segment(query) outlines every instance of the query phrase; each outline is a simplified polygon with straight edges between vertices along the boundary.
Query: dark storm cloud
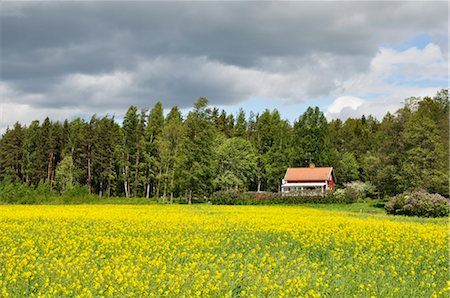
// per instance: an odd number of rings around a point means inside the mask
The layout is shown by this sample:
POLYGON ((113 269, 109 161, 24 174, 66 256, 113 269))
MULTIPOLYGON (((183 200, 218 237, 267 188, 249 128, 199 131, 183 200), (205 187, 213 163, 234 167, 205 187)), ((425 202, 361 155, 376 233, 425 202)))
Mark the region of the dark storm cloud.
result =
POLYGON ((380 44, 387 43, 393 44, 413 37, 419 32, 439 37, 446 33, 447 19, 447 2, 282 2, 230 2, 45 2, 20 4, 2 2, 1 29, 1 80, 10 90, 3 100, 23 103, 38 107, 68 107, 75 106, 96 111, 106 104, 110 107, 123 109, 130 104, 149 105, 152 101, 163 99, 168 105, 177 104, 183 107, 190 106, 197 96, 208 96, 214 104, 228 104, 245 100, 252 96, 258 96, 299 101, 329 94, 336 88, 336 81, 367 69, 380 44))

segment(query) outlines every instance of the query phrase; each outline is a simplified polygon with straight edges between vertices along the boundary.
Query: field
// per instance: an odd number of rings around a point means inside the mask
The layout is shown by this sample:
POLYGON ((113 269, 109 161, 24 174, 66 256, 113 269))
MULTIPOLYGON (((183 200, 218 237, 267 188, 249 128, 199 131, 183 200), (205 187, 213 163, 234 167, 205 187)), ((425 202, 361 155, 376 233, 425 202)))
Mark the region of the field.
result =
POLYGON ((144 296, 173 297, 177 296, 254 297, 324 297, 448 297, 449 285, 448 263, 449 259, 447 219, 412 219, 360 213, 292 206, 129 205, 74 205, 70 206, 0 206, 0 295, 4 297, 45 296, 144 296))

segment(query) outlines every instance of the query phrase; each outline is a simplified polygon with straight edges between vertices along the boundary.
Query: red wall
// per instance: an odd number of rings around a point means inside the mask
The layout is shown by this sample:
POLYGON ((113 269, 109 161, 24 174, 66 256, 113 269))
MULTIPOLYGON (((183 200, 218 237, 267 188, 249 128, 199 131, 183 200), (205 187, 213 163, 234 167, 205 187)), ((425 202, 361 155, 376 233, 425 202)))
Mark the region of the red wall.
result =
POLYGON ((328 187, 333 190, 334 190, 335 186, 334 180, 332 179, 327 181, 328 183, 328 187))

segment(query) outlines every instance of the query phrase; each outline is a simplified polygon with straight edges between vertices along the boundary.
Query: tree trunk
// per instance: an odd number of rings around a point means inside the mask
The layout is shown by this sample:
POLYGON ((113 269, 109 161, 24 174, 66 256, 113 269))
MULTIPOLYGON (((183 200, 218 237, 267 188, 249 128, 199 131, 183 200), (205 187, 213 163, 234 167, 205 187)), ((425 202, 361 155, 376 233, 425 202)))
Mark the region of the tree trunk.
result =
POLYGON ((174 184, 173 186, 174 182, 174 178, 175 168, 174 166, 172 173, 170 183, 171 198, 170 201, 171 205, 173 202, 173 194, 174 186, 173 188, 174 184))
POLYGON ((111 195, 111 182, 109 178, 108 180, 107 195, 109 199, 111 195))
POLYGON ((139 158, 140 152, 139 148, 138 148, 135 161, 135 169, 136 173, 135 174, 134 185, 134 189, 133 196, 136 197, 137 191, 139 184, 139 158))
POLYGON ((54 158, 53 157, 54 153, 52 152, 49 157, 47 167, 47 180, 49 183, 50 189, 52 189, 52 180, 53 166, 53 162, 54 158))
POLYGON ((129 198, 128 189, 127 182, 125 179, 124 183, 124 187, 126 198, 129 198))
POLYGON ((129 155, 127 152, 126 163, 125 161, 124 172, 124 187, 126 198, 129 198, 130 195, 129 190, 128 177, 128 169, 129 155))
POLYGON ((101 198, 103 194, 103 182, 101 181, 99 185, 99 197, 101 198))
POLYGON ((91 174, 91 159, 89 156, 88 161, 88 176, 87 181, 89 189, 89 194, 93 193, 92 192, 91 179, 92 179, 91 174))
POLYGON ((146 188, 146 196, 145 196, 148 200, 150 193, 150 183, 147 183, 146 188))
POLYGON ((261 190, 261 181, 260 177, 258 177, 257 192, 260 192, 261 190))
POLYGON ((166 198, 167 188, 168 180, 169 166, 167 163, 166 168, 164 182, 164 186, 163 197, 166 198))
POLYGON ((127 198, 129 198, 128 185, 127 181, 128 179, 128 175, 127 166, 124 166, 123 170, 124 176, 124 189, 126 197, 127 198))
POLYGON ((159 174, 158 182, 157 184, 156 197, 159 198, 161 181, 161 177, 162 171, 160 167, 159 174))

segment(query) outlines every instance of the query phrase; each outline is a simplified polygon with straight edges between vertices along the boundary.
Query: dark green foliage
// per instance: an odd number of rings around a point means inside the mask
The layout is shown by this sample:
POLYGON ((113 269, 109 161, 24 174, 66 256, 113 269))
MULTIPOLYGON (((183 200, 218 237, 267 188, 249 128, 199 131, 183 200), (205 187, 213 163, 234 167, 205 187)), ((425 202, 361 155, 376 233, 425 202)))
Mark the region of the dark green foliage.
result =
MULTIPOLYGON (((47 118, 41 123, 35 120, 27 126, 16 123, 12 129, 8 128, 0 139, 0 180, 4 202, 22 198, 27 203, 26 196, 51 197, 64 193, 69 197, 86 197, 85 192, 103 197, 125 196, 129 197, 157 197, 160 201, 171 202, 184 197, 187 202, 194 200, 204 201, 216 190, 237 189, 241 191, 278 192, 287 167, 307 166, 311 161, 319 167, 330 166, 334 167, 338 187, 356 180, 375 187, 363 196, 380 197, 392 196, 404 191, 419 188, 449 197, 449 171, 449 109, 448 90, 441 90, 433 97, 407 99, 404 106, 394 114, 388 113, 381 122, 369 115, 342 121, 338 119, 328 122, 319 108, 308 108, 293 125, 281 117, 277 110, 255 114, 250 111, 247 119, 243 109, 236 116, 215 108, 209 109, 207 98, 200 98, 185 118, 175 106, 164 119, 163 105, 158 101, 150 111, 131 106, 128 110, 121 126, 110 116, 100 118, 95 115, 88 121, 80 119, 55 123, 47 118), (17 199, 11 199, 13 193, 17 195, 17 199)), ((362 196, 350 194, 346 189, 343 194, 337 191, 334 200, 350 201, 362 196)))
POLYGON ((427 217, 444 217, 449 215, 450 205, 450 200, 438 194, 432 194, 421 191, 417 191, 413 192, 405 192, 394 197, 385 204, 385 209, 388 214, 427 217))
POLYGON ((359 199, 364 199, 369 196, 373 196, 375 190, 373 185, 369 182, 354 181, 349 183, 344 184, 345 186, 344 192, 347 199, 351 201, 355 201, 359 199))
POLYGON ((17 122, 12 130, 7 130, 4 137, 0 141, 0 175, 6 177, 7 177, 13 181, 20 181, 23 179, 22 164, 23 164, 22 157, 23 156, 22 151, 24 135, 24 130, 22 126, 17 122))
POLYGON ((241 137, 245 138, 247 133, 247 121, 245 115, 245 113, 241 108, 238 115, 236 124, 234 134, 236 137, 241 137))
POLYGON ((120 143, 120 126, 116 123, 113 118, 104 117, 100 119, 96 119, 94 126, 94 134, 93 139, 94 143, 92 155, 93 161, 92 160, 93 168, 93 181, 94 193, 98 193, 101 198, 106 193, 107 197, 111 196, 111 190, 116 179, 114 172, 115 168, 114 159, 116 145, 120 143))
POLYGON ((256 150, 251 142, 239 137, 236 137, 222 140, 221 143, 216 150, 217 164, 217 175, 213 182, 216 187, 223 190, 234 189, 246 190, 246 187, 254 176, 254 174, 256 167, 256 150))
POLYGON ((256 192, 248 192, 226 191, 213 192, 209 199, 210 203, 217 205, 260 205, 283 204, 310 204, 308 203, 317 204, 342 203, 348 203, 338 198, 334 197, 332 192, 327 193, 325 196, 283 196, 279 193, 265 192, 260 193, 256 192))
POLYGON ((215 133, 214 124, 211 120, 211 111, 207 106, 209 101, 205 98, 199 98, 197 102, 194 106, 195 109, 189 113, 185 122, 186 134, 186 142, 185 146, 187 154, 186 163, 185 161, 186 176, 183 182, 180 181, 188 192, 189 199, 194 195, 208 195, 212 190, 212 182, 214 171, 214 145, 215 133))
POLYGON ((354 181, 359 179, 359 168, 357 160, 352 152, 346 152, 342 154, 340 161, 336 165, 335 173, 337 182, 338 184, 342 185, 349 182, 354 181))
POLYGON ((276 110, 271 111, 267 110, 253 120, 252 113, 248 125, 249 132, 248 133, 250 141, 252 141, 257 151, 257 164, 255 174, 254 184, 252 188, 258 191, 264 190, 271 191, 278 191, 280 188, 281 180, 289 164, 289 160, 291 149, 291 128, 288 122, 281 119, 279 112, 276 110))
POLYGON ((292 152, 292 164, 295 166, 308 166, 308 164, 313 163, 319 166, 327 166, 331 165, 331 139, 328 124, 325 117, 318 107, 313 108, 309 107, 305 113, 294 123, 293 132, 293 146, 296 150, 292 152))
POLYGON ((36 187, 29 187, 27 184, 19 182, 11 182, 11 180, 5 180, 0 183, 0 203, 19 204, 38 204, 44 202, 48 202, 49 198, 53 196, 58 196, 58 193, 55 191, 50 189, 49 183, 41 181, 36 187))
MULTIPOLYGON (((156 139, 156 149, 158 153, 160 174, 159 176, 159 181, 162 186, 162 195, 164 199, 170 194, 170 202, 172 202, 174 194, 178 196, 181 192, 180 186, 183 182, 183 178, 186 177, 186 170, 183 166, 186 161, 187 154, 186 141, 186 130, 180 113, 177 107, 173 107, 166 118, 166 123, 161 132, 156 139)), ((149 158, 153 159, 154 155, 149 158)))

